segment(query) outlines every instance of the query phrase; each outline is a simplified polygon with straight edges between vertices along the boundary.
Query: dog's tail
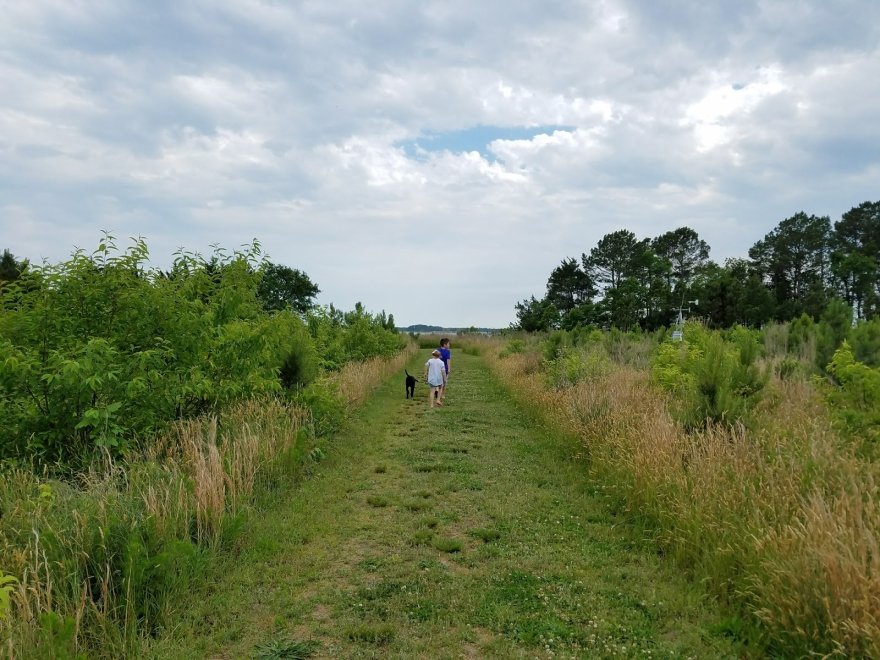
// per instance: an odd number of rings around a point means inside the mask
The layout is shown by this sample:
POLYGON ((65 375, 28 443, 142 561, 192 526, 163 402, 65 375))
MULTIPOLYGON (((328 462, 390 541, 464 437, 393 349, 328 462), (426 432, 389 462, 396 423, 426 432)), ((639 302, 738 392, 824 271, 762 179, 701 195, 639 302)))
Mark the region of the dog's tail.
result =
POLYGON ((409 377, 410 375, 406 369, 405 370, 405 374, 409 377))

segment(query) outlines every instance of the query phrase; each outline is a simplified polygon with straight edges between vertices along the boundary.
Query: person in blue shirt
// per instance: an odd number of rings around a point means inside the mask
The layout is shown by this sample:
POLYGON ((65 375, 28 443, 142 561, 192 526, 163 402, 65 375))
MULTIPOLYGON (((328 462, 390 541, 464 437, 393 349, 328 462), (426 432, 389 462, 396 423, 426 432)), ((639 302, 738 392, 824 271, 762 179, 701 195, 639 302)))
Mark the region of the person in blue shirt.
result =
POLYGON ((444 362, 445 374, 444 383, 441 388, 439 396, 441 402, 445 399, 446 391, 451 365, 451 358, 450 341, 447 337, 440 340, 440 348, 439 346, 440 358, 444 362))

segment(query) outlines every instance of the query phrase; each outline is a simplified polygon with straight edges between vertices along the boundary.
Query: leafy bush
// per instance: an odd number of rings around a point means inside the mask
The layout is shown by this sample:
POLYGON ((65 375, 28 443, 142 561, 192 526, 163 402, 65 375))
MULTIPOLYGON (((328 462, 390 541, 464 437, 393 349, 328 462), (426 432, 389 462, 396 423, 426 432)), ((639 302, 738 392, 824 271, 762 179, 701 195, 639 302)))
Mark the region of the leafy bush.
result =
POLYGON ((0 408, 8 430, 0 444, 0 456, 63 465, 82 463, 101 449, 121 456, 138 438, 152 435, 173 419, 201 414, 235 398, 278 389, 274 352, 260 323, 261 313, 253 292, 257 279, 253 271, 259 245, 224 259, 205 260, 181 253, 169 274, 145 269, 148 252, 142 240, 119 254, 111 236, 107 236, 91 256, 78 250, 68 262, 29 269, 21 279, 4 290, 0 312, 0 384, 5 392, 0 408))
POLYGON ((296 401, 301 405, 310 410, 310 419, 313 435, 322 435, 332 432, 337 429, 344 419, 346 410, 346 403, 339 394, 337 385, 331 379, 323 378, 312 383, 307 387, 301 390, 296 396, 296 401))
POLYGON ((248 397, 292 391, 314 382, 322 369, 337 370, 349 361, 396 354, 406 341, 390 328, 389 317, 367 313, 360 304, 349 314, 331 308, 311 310, 304 320, 290 309, 268 314, 256 294, 260 280, 259 243, 229 255, 218 248, 210 258, 179 252, 169 273, 147 269, 148 247, 140 240, 121 253, 108 235, 90 256, 79 250, 63 264, 29 268, 17 281, 4 287, 0 303, 0 411, 6 431, 0 439, 0 457, 78 470, 99 454, 122 457, 139 442, 148 441, 174 420, 192 418, 248 397))
POLYGON ((331 305, 325 308, 313 308, 306 316, 306 322, 320 359, 320 367, 334 372, 350 361, 370 359, 376 357, 389 357, 398 353, 407 344, 407 339, 392 328, 387 327, 387 320, 383 320, 382 315, 369 314, 359 302, 352 312, 344 313, 331 305))
POLYGON ((775 364, 774 370, 779 379, 784 381, 794 379, 803 373, 802 363, 798 360, 788 357, 775 364))

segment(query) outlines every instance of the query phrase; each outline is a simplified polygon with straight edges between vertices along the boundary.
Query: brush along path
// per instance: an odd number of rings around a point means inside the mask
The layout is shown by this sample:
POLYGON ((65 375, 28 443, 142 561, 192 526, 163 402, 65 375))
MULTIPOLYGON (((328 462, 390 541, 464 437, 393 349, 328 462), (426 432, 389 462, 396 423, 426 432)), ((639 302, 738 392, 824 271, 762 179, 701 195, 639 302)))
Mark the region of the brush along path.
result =
MULTIPOLYGON (((405 400, 403 376, 385 385, 357 416, 352 428, 336 439, 312 477, 246 524, 239 554, 211 571, 210 586, 196 593, 172 615, 170 630, 148 650, 154 657, 290 657, 441 658, 478 657, 735 657, 736 651, 721 633, 712 633, 712 609, 700 600, 699 589, 675 576, 659 559, 618 526, 570 443, 545 435, 519 411, 479 358, 457 352, 447 407, 428 410, 425 385, 418 384, 416 400, 405 400)), ((415 362, 409 372, 422 371, 415 362)))

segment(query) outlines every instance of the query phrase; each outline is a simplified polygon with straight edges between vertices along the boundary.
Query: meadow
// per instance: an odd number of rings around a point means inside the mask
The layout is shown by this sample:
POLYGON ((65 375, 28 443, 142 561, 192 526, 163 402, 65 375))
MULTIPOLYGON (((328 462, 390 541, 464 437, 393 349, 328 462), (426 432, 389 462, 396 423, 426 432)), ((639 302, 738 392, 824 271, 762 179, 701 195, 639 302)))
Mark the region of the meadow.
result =
MULTIPOLYGON (((621 523, 727 614, 700 643, 706 624, 683 587, 666 573, 652 586, 677 592, 693 622, 693 640, 662 640, 656 611, 639 631, 637 645, 646 653, 661 642, 672 657, 688 648, 773 656, 880 657, 880 513, 877 502, 880 425, 880 321, 845 323, 805 317, 755 330, 737 326, 721 332, 690 322, 677 342, 665 328, 649 333, 585 328, 547 333, 455 336, 452 349, 467 357, 474 375, 488 367, 500 385, 480 388, 481 375, 467 382, 465 407, 450 410, 445 444, 467 443, 469 485, 446 488, 446 474, 412 447, 409 433, 430 428, 423 409, 414 422, 385 382, 419 366, 415 351, 435 346, 438 336, 402 337, 385 314, 327 308, 268 309, 259 298, 259 246, 208 258, 181 252, 169 273, 148 270, 143 242, 119 252, 109 237, 94 252, 30 270, 14 283, 3 284, 0 314, 0 416, 0 647, 8 657, 122 657, 163 646, 176 606, 253 542, 275 548, 276 540, 250 537, 254 524, 289 500, 309 477, 318 476, 340 437, 348 439, 335 473, 314 488, 344 489, 337 511, 348 514, 351 465, 357 464, 364 480, 393 471, 400 489, 372 493, 358 508, 388 547, 408 555, 417 570, 435 567, 425 552, 461 557, 462 565, 441 562, 445 581, 458 576, 464 592, 442 591, 442 615, 428 617, 456 643, 502 654, 548 647, 549 630, 565 630, 560 649, 575 653, 603 639, 611 655, 625 655, 629 623, 642 600, 606 606, 614 623, 595 640, 583 634, 587 613, 535 607, 514 617, 519 584, 497 604, 486 604, 478 585, 497 581, 496 568, 539 561, 557 507, 576 517, 575 500, 619 547, 628 547, 612 530, 621 523), (440 494, 449 507, 446 537, 429 524, 403 543, 407 519, 394 518, 397 533, 381 517, 392 503, 419 515, 440 494), (346 426, 355 410, 372 407, 390 430, 372 429, 371 466, 358 464, 358 435, 346 426), (519 471, 533 480, 513 507, 496 508, 516 482, 493 475, 519 471), (456 526, 479 499, 483 508, 468 530, 456 526), (462 603, 471 607, 486 635, 474 637, 462 603), (540 434, 519 423, 510 399, 527 412, 540 434), (527 539, 514 527, 517 520, 530 520, 527 539), (537 626, 548 635, 525 635, 523 626, 537 626), (434 490, 413 488, 438 476, 434 490), (479 417, 491 405, 494 417, 479 417)), ((388 613, 360 640, 356 613, 332 592, 325 597, 346 616, 350 631, 324 631, 340 648, 398 642, 403 650, 423 648, 425 631, 405 608, 399 633, 388 613)), ((598 569, 574 526, 556 557, 558 575, 610 574, 607 562, 646 566, 646 555, 609 554, 598 569)), ((354 518, 351 533, 374 529, 354 518)), ((560 593, 571 588, 567 578, 558 577, 560 593)), ((254 574, 251 566, 228 581, 254 574)))

